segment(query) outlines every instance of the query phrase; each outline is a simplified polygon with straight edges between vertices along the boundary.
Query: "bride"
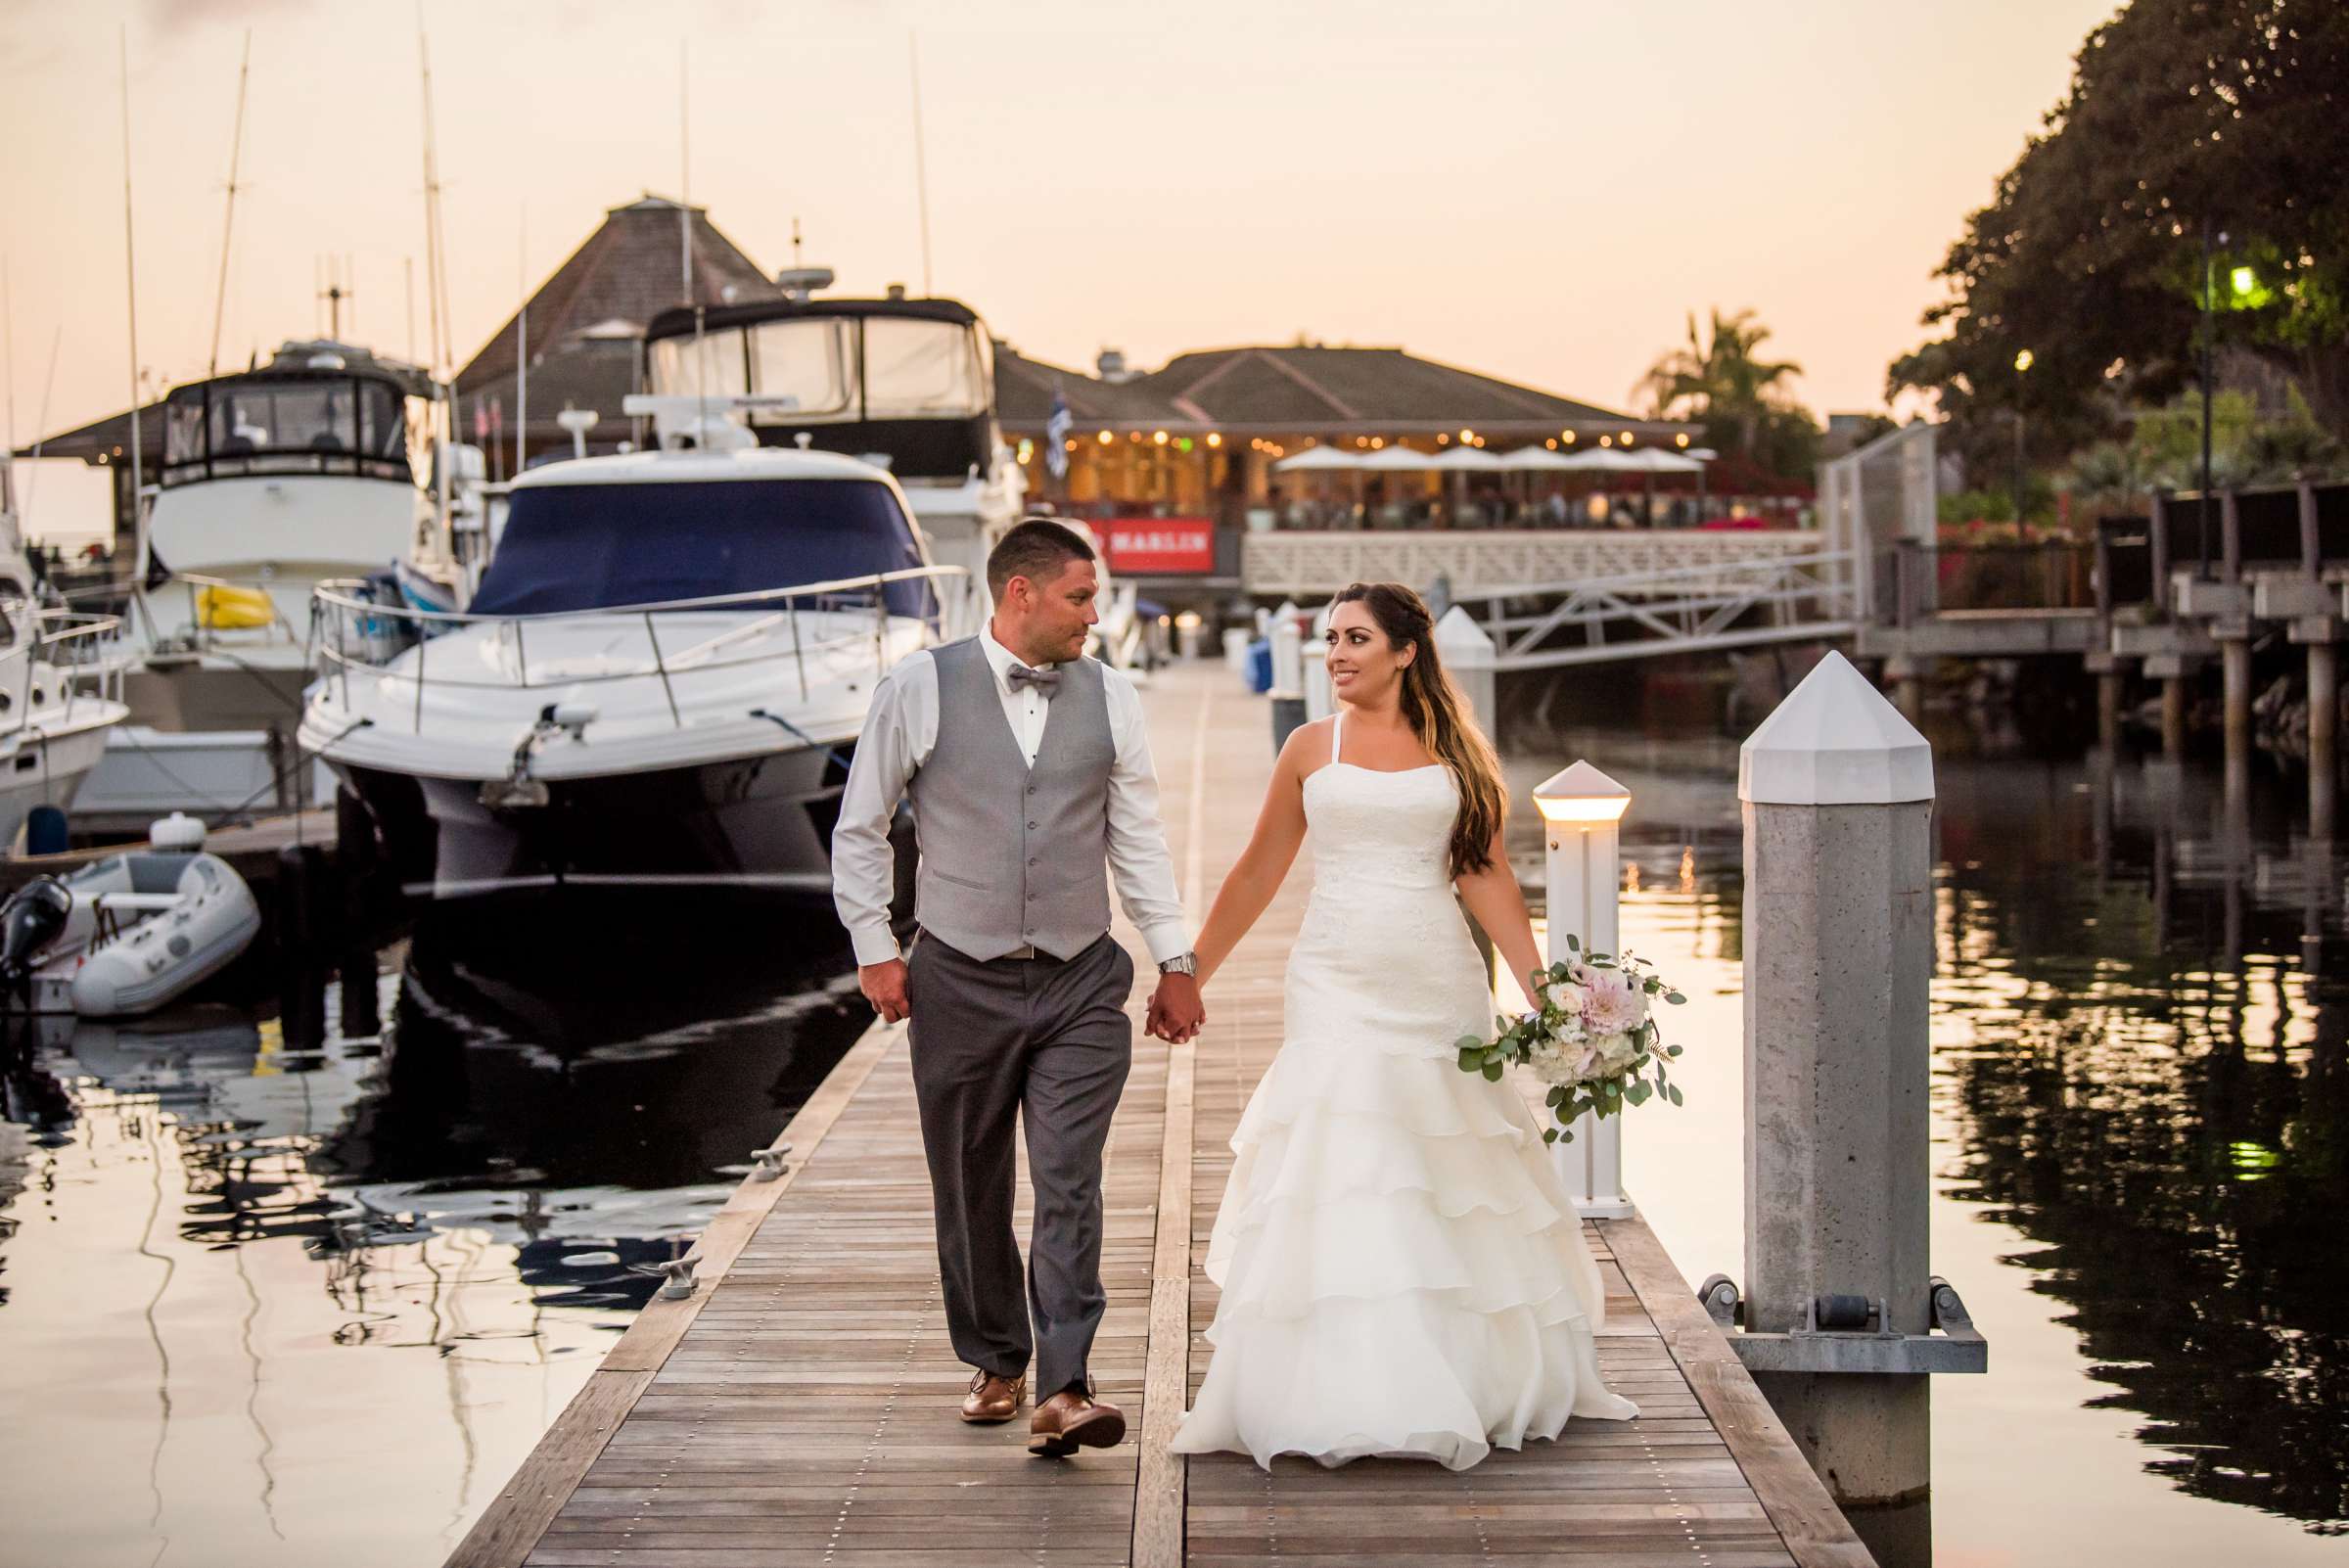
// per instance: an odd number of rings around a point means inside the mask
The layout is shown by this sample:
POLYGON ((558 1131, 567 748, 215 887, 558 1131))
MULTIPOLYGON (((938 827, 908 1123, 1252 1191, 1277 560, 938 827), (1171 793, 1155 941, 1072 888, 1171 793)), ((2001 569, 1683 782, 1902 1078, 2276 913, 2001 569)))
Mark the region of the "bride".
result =
POLYGON ((1286 1036, 1232 1136, 1235 1159, 1204 1267, 1221 1291, 1206 1380, 1173 1446, 1176 1452, 1243 1451, 1267 1467, 1275 1453, 1301 1453, 1330 1466, 1367 1455, 1425 1457, 1459 1470, 1530 1437, 1555 1438, 1570 1416, 1630 1419, 1636 1407, 1603 1388, 1592 1345, 1604 1303, 1599 1276, 1531 1113, 1513 1085, 1457 1070, 1455 1039, 1492 1033, 1493 995, 1452 890, 1502 954, 1521 991, 1540 962, 1523 899, 1500 848, 1505 799, 1495 757, 1438 661, 1428 608, 1407 586, 1356 583, 1335 597, 1326 652, 1337 715, 1298 729, 1284 746, 1251 841, 1221 886, 1196 945, 1200 981, 1208 981, 1273 899, 1304 841, 1313 842, 1314 884, 1285 980, 1286 1036))

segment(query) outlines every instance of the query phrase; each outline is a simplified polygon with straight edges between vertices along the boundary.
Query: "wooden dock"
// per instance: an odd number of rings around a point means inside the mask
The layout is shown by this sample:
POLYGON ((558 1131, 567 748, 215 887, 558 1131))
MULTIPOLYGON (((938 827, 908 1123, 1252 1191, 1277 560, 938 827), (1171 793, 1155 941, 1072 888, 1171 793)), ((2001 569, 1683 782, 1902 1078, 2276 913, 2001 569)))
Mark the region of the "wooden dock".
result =
MULTIPOLYGON (((689 1299, 647 1306, 449 1560, 460 1568, 767 1568, 1208 1563, 1276 1561, 1334 1568, 1515 1559, 1704 1568, 1866 1568, 1871 1560, 1642 1221, 1587 1226, 1609 1288, 1600 1364, 1643 1412, 1632 1423, 1575 1422, 1564 1436, 1453 1474, 1428 1464, 1366 1460, 1334 1471, 1284 1458, 1268 1474, 1241 1455, 1178 1457, 1166 1445, 1206 1366, 1215 1290, 1199 1268, 1229 1163, 1228 1133, 1280 1038, 1281 970, 1304 903, 1304 868, 1215 983, 1209 1027, 1194 1045, 1173 1048, 1141 1035, 1106 1156, 1105 1318, 1092 1364, 1102 1395, 1127 1409, 1130 1437, 1121 1449, 1059 1462, 1028 1457, 1024 1427, 966 1428, 953 1413, 969 1378, 945 1341, 929 1204, 902 1028, 877 1026, 853 1048, 780 1136, 794 1148, 780 1179, 745 1182, 701 1237, 701 1287, 689 1299)), ((1146 696, 1174 850, 1194 913, 1244 841, 1270 765, 1268 715, 1217 664, 1165 671, 1146 696)))

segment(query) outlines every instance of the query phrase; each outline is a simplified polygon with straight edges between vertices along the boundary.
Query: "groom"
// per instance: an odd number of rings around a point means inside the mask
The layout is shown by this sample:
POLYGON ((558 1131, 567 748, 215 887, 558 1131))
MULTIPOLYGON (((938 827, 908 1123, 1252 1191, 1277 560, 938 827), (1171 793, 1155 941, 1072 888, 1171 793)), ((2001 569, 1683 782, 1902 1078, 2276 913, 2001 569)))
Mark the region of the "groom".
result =
POLYGON ((885 1020, 909 1019, 910 1061, 933 1196, 942 1281, 952 1346, 975 1372, 960 1414, 967 1423, 1006 1423, 1020 1411, 1033 1349, 1036 1375, 1030 1452, 1055 1457, 1124 1440, 1124 1414, 1093 1397, 1085 1360, 1106 1303, 1100 1279, 1102 1148, 1130 1063, 1132 960, 1111 937, 1104 864, 1161 973, 1146 1027, 1169 1041, 1192 1038, 1205 1016, 1159 812, 1156 781, 1137 696, 1125 678, 1082 655, 1099 588, 1092 546, 1061 523, 1033 517, 1012 528, 990 552, 987 574, 994 616, 979 635, 909 655, 880 681, 853 759, 832 846, 836 905, 853 940, 863 992, 885 1020), (911 797, 918 836, 917 933, 909 957, 900 957, 887 918, 893 879, 888 826, 901 795, 911 797), (1024 1304, 1014 1229, 1015 1117, 1024 1119, 1035 1206, 1024 1304))

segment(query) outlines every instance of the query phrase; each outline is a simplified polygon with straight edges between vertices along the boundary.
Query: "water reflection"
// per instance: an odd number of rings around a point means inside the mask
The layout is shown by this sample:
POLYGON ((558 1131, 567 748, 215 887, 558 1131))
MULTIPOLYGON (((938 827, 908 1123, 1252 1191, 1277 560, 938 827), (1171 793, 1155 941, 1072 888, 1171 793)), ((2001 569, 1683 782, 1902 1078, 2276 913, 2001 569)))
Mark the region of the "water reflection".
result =
POLYGON ((127 1028, 51 1020, 15 1030, 0 1047, 0 1382, 16 1409, 45 1412, 0 1433, 0 1502, 19 1560, 68 1564, 155 1559, 410 1564, 445 1553, 655 1286, 649 1268, 683 1249, 774 1131, 870 1020, 837 937, 766 921, 713 932, 698 910, 666 910, 625 928, 558 926, 500 919, 421 929, 385 981, 383 1036, 289 1051, 273 1023, 221 1008, 127 1028))
MULTIPOLYGON (((2349 1527, 2349 1262, 2323 1229, 2349 1193, 2349 942, 2342 936, 2343 857, 2306 828, 2304 778, 2256 774, 2231 791, 2222 773, 2095 753, 2065 761, 1966 757, 1941 746, 1935 824, 1939 943, 1933 999, 1936 1255, 1994 1342, 1989 1375, 1936 1381, 1934 1547, 1944 1562, 2206 1562, 2220 1548, 2264 1564, 2338 1549, 2318 1540, 2349 1527), (2051 1315, 2071 1354, 2053 1356, 2036 1325, 2051 1315)), ((1734 1056, 1743 916, 1732 742, 1591 733, 1556 756, 1512 762, 1521 788, 1576 755, 1590 755, 1634 791, 1626 853, 1639 868, 1625 909, 1625 935, 1696 993, 1681 1032, 1692 1044, 1690 1107, 1626 1129, 1633 1188, 1689 1276, 1738 1266, 1734 1149, 1743 1135, 1734 1056)), ((1534 864, 1540 849, 1531 832, 1511 847, 1534 864)))

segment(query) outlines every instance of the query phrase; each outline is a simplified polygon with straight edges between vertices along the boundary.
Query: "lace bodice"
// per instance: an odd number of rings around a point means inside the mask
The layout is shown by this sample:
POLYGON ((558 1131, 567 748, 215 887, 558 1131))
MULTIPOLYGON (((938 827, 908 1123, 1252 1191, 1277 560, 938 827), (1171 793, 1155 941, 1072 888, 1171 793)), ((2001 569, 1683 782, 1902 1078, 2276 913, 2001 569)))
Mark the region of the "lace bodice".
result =
POLYGON ((1458 806, 1450 770, 1439 765, 1381 772, 1337 761, 1342 739, 1333 723, 1332 761, 1307 776, 1303 786, 1314 883, 1288 970, 1285 993, 1291 1018, 1313 1017, 1356 1038, 1408 1054, 1451 1054, 1458 1035, 1487 1027, 1492 1009, 1485 971, 1453 894, 1448 860, 1449 842, 1458 806), (1407 990, 1395 985, 1400 976, 1413 977, 1407 990))

